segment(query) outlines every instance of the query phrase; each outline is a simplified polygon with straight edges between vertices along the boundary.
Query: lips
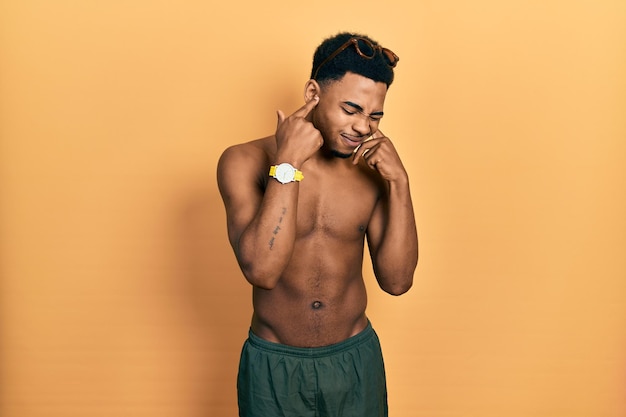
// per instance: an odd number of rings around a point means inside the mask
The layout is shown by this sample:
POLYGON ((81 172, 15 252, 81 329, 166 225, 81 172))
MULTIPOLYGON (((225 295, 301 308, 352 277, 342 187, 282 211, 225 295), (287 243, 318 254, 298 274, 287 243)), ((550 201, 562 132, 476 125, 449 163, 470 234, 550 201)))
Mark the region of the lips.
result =
POLYGON ((341 136, 346 144, 351 147, 354 148, 358 147, 363 141, 363 137, 357 137, 349 135, 343 134, 341 136))

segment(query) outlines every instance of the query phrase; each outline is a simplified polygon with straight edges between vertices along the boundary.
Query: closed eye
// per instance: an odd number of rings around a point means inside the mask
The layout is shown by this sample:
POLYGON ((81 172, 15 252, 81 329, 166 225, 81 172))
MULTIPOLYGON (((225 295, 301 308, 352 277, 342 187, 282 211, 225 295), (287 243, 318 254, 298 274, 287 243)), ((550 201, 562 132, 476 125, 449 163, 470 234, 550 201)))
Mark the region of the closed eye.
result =
POLYGON ((352 111, 344 107, 341 107, 344 113, 348 115, 350 115, 361 114, 369 118, 371 121, 376 122, 380 121, 382 119, 382 115, 378 114, 368 115, 361 111, 352 111))
POLYGON ((352 111, 349 110, 343 107, 341 107, 345 114, 352 115, 356 114, 356 112, 352 111))

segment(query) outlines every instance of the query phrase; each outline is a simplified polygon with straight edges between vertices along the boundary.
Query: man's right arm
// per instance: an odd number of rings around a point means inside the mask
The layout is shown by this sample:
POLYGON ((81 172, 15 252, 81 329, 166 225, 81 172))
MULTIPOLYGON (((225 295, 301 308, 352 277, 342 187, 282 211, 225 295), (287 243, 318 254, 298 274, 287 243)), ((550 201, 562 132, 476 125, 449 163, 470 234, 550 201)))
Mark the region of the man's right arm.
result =
POLYGON ((296 230, 296 213, 299 183, 282 184, 277 181, 270 181, 264 190, 260 182, 259 173, 263 170, 268 170, 264 175, 269 175, 269 169, 264 159, 252 154, 246 147, 251 145, 239 145, 227 149, 220 158, 217 174, 218 186, 226 208, 228 235, 239 265, 245 277, 252 285, 270 290, 276 285, 292 254, 296 230))
POLYGON ((240 145, 229 148, 222 155, 218 164, 218 185, 226 208, 229 239, 243 274, 252 285, 266 289, 274 288, 292 256, 296 235, 296 215, 300 182, 292 182, 285 184, 272 180, 264 187, 260 184, 265 182, 258 175, 268 176, 270 165, 286 162, 298 167, 322 146, 323 142, 321 134, 306 117, 319 101, 316 96, 287 118, 279 110, 276 134, 276 153, 269 165, 265 152, 250 145, 240 145))

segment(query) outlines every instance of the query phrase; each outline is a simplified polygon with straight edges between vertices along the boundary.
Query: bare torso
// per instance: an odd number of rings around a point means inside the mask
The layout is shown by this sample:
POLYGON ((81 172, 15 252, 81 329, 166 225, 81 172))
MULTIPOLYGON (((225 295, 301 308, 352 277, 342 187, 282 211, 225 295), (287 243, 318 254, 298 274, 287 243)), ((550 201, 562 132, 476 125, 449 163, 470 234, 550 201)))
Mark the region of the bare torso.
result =
MULTIPOLYGON (((252 331, 261 338, 274 342, 305 347, 324 346, 342 341, 360 332, 368 325, 365 313, 367 297, 362 275, 362 268, 365 238, 369 221, 379 198, 381 183, 372 170, 364 164, 352 165, 351 159, 329 158, 308 159, 301 168, 306 178, 299 184, 296 239, 293 254, 277 285, 271 291, 253 286, 253 308, 252 331)), ((244 145, 250 147, 253 163, 258 164, 260 192, 264 190, 271 178, 267 175, 267 168, 273 161, 276 146, 273 136, 244 145)))

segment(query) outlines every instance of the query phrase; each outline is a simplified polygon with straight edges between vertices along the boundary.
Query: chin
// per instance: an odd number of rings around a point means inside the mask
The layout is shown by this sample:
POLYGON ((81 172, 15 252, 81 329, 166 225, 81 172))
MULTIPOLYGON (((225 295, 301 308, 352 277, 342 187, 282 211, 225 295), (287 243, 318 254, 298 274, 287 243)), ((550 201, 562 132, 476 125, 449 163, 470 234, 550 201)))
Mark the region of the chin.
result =
POLYGON ((344 159, 347 159, 353 156, 353 152, 351 152, 341 151, 333 147, 327 146, 325 150, 325 152, 333 157, 344 159))
POLYGON ((332 150, 331 152, 333 156, 344 159, 347 159, 351 157, 352 155, 352 153, 348 153, 348 154, 340 152, 336 150, 332 150))

